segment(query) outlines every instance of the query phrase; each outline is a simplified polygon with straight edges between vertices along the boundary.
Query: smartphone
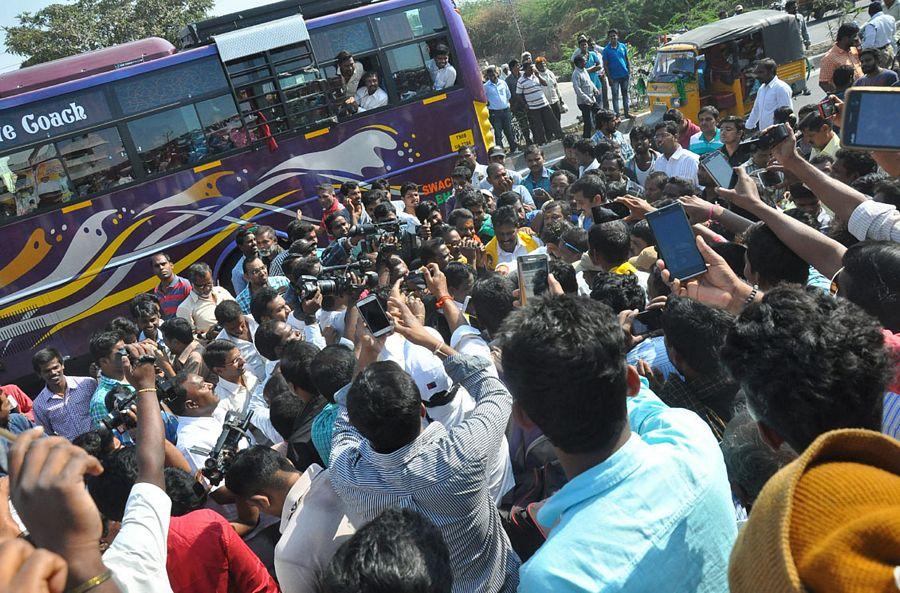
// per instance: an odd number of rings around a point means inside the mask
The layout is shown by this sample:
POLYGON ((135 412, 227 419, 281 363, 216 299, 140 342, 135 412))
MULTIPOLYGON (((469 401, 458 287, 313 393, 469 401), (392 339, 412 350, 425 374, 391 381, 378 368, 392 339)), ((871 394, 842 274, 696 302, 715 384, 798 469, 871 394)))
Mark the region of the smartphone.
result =
POLYGON ((411 271, 406 275, 406 280, 407 284, 417 289, 421 290, 425 290, 427 287, 424 275, 421 271, 411 271))
POLYGON ((661 323, 663 308, 657 308, 649 309, 641 312, 636 315, 632 322, 632 336, 644 335, 662 328, 661 323))
POLYGON ((760 180, 764 188, 769 188, 777 186, 784 182, 784 174, 779 171, 771 171, 763 169, 756 173, 756 175, 760 180))
POLYGON ((393 324, 390 318, 387 314, 375 295, 369 295, 356 303, 356 306, 365 324, 374 337, 379 337, 393 332, 393 324))
POLYGON ((659 255, 674 278, 681 280, 693 278, 706 272, 706 265, 697 247, 694 234, 683 207, 679 201, 646 214, 646 218, 656 240, 659 255))
POLYGON ((520 301, 523 306, 530 300, 547 291, 548 287, 549 261, 547 254, 539 255, 526 255, 517 257, 517 268, 519 287, 520 301))
POLYGON ((827 97, 816 105, 820 116, 824 119, 828 119, 837 113, 837 109, 835 104, 830 97, 827 97))
POLYGON ((600 224, 620 220, 629 214, 621 215, 617 213, 612 209, 608 207, 611 203, 606 203, 602 205, 593 206, 591 210, 592 216, 592 220, 594 224, 600 224))
POLYGON ((720 151, 716 150, 701 157, 700 164, 715 182, 717 186, 728 189, 732 189, 736 182, 736 176, 733 169, 726 156, 720 151))
POLYGON ((874 150, 900 150, 900 118, 896 117, 900 110, 900 88, 870 87, 851 87, 845 94, 843 113, 843 126, 841 130, 841 142, 844 147, 874 150))

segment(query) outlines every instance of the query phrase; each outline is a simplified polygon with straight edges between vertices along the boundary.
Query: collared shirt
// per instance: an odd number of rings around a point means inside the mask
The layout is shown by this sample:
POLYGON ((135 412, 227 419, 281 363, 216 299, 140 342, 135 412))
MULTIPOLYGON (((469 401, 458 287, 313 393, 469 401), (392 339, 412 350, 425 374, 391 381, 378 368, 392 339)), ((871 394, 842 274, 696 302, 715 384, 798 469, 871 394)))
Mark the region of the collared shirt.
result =
POLYGON ((533 173, 530 171, 522 180, 522 186, 525 187, 532 195, 537 187, 549 193, 551 188, 550 179, 553 171, 544 166, 542 169, 540 178, 536 181, 532 178, 533 173))
POLYGON ((900 21, 900 1, 896 0, 889 8, 886 3, 883 3, 883 12, 888 15, 895 19, 895 29, 897 21, 900 21))
POLYGON ((725 156, 731 166, 736 167, 741 165, 752 157, 752 150, 745 145, 739 145, 733 154, 729 154, 726 146, 724 145, 719 149, 725 156))
POLYGON ((595 158, 589 165, 585 166, 579 166, 579 177, 583 176, 587 172, 593 170, 600 169, 600 164, 595 158))
POLYGON ((746 123, 746 128, 752 130, 758 126, 761 131, 774 124, 774 111, 780 107, 793 107, 792 100, 792 91, 789 85, 776 76, 768 83, 760 86, 752 109, 746 123))
POLYGON ((243 275, 243 264, 245 260, 245 256, 242 255, 232 270, 231 274, 232 286, 235 293, 239 293, 247 286, 247 282, 243 275))
POLYGON ((90 431, 92 427, 90 408, 92 397, 98 385, 97 381, 90 377, 74 377, 66 376, 66 392, 62 395, 55 394, 45 386, 34 400, 34 412, 36 424, 43 426, 46 434, 61 436, 71 440, 80 435, 90 431))
MULTIPOLYGON (((216 339, 229 340, 235 344, 251 372, 259 380, 264 380, 267 375, 266 370, 266 359, 257 351, 253 342, 228 334, 227 330, 223 329, 218 335, 216 339)), ((255 335, 258 325, 252 317, 245 315, 245 319, 252 340, 255 335)))
POLYGON ((193 290, 190 282, 184 278, 174 275, 172 281, 168 286, 164 288, 158 285, 151 291, 160 299, 160 310, 162 319, 166 320, 174 317, 179 306, 193 290))
POLYGON ((579 55, 583 56, 585 59, 585 70, 600 65, 601 67, 598 71, 588 73, 591 81, 595 87, 599 90, 603 88, 603 83, 600 78, 605 74, 602 62, 602 60, 597 52, 589 49, 586 56, 580 48, 576 48, 571 57, 570 61, 574 61, 575 57, 579 55))
POLYGON ((489 361, 457 354, 444 361, 446 371, 452 380, 467 390, 477 403, 472 415, 449 431, 439 422, 431 423, 409 444, 391 453, 378 454, 349 421, 345 405, 348 387, 342 390, 334 397, 341 408, 334 426, 330 472, 334 488, 348 508, 367 521, 372 520, 386 508, 412 508, 433 522, 442 533, 450 552, 454 593, 516 591, 519 561, 501 525, 497 511, 488 489, 488 468, 493 467, 510 414, 512 399, 506 387, 488 372, 489 361))
POLYGON ((613 143, 619 148, 619 152, 624 161, 631 159, 634 155, 634 151, 628 138, 619 130, 615 130, 611 136, 608 136, 598 129, 592 137, 592 141, 596 143, 603 141, 608 141, 613 143))
POLYGON ((678 375, 670 377, 660 389, 659 397, 670 407, 685 408, 697 413, 710 427, 717 439, 721 439, 726 425, 731 418, 734 402, 739 386, 728 377, 725 372, 710 376, 705 376, 690 380, 683 379, 678 375))
POLYGON ((345 82, 343 81, 343 77, 338 66, 335 66, 335 75, 340 77, 346 89, 347 94, 351 96, 355 95, 359 87, 360 82, 364 73, 364 68, 361 62, 355 61, 354 64, 354 71, 349 80, 345 82))
POLYGON ((498 78, 496 83, 489 80, 483 84, 488 103, 489 110, 504 110, 509 108, 511 96, 510 90, 506 83, 503 79, 498 78))
POLYGON ((707 139, 702 131, 692 136, 690 140, 689 150, 694 153, 699 155, 703 155, 717 150, 724 146, 720 139, 720 130, 716 129, 714 136, 711 140, 707 140, 707 139))
POLYGON ((835 133, 832 132, 832 136, 828 143, 820 150, 813 146, 812 147, 810 155, 810 159, 814 158, 819 155, 823 154, 834 157, 836 153, 841 147, 840 137, 835 133))
MULTIPOLYGON (((208 456, 208 452, 213 449, 222 431, 227 406, 220 402, 211 416, 196 417, 178 416, 177 448, 184 456, 191 466, 192 473, 195 473, 204 467, 205 460, 208 456)), ((246 448, 249 443, 243 439, 239 444, 239 449, 246 448)))
POLYGON ((328 403, 325 406, 314 419, 311 428, 311 440, 319 455, 326 467, 330 464, 331 443, 334 421, 340 408, 334 403, 328 403))
POLYGON ((261 593, 279 593, 278 586, 259 558, 247 545, 223 516, 210 509, 202 509, 177 517, 171 517, 168 531, 166 567, 169 580, 174 593, 227 593, 234 591, 261 593))
MULTIPOLYGON (((289 250, 284 250, 273 258, 269 265, 269 275, 277 276, 281 276, 285 275, 282 267, 283 263, 291 254, 289 250)), ((364 210, 362 214, 366 214, 364 210)))
POLYGON ((220 404, 217 408, 222 407, 224 412, 232 411, 241 412, 249 405, 248 401, 251 395, 256 388, 259 381, 254 375, 245 369, 243 376, 244 385, 226 380, 220 376, 214 390, 215 395, 219 398, 220 404))
POLYGON ((619 41, 615 47, 610 43, 603 47, 602 56, 607 69, 609 78, 616 80, 625 79, 629 77, 628 61, 627 56, 627 46, 619 41))
POLYGON ((880 49, 890 44, 893 40, 896 25, 894 17, 887 15, 883 11, 871 16, 869 21, 862 27, 860 32, 861 42, 861 49, 873 48, 880 49))
POLYGON ((441 90, 452 87, 455 83, 457 75, 455 68, 448 62, 442 69, 438 67, 434 59, 429 59, 425 65, 432 79, 434 90, 441 90))
POLYGON ((356 94, 356 99, 360 112, 374 109, 382 107, 388 104, 388 95, 384 90, 379 87, 374 93, 370 94, 367 87, 361 87, 356 94))
MULTIPOLYGON (((251 314, 250 307, 252 297, 249 285, 235 297, 236 302, 240 305, 242 312, 246 315, 251 314)), ((279 291, 283 294, 290 285, 290 280, 283 276, 268 276, 267 283, 269 287, 279 291)))
POLYGON ((819 78, 820 82, 831 82, 833 77, 834 70, 838 67, 844 65, 850 65, 855 71, 854 80, 863 76, 859 58, 859 50, 855 47, 851 47, 848 52, 834 44, 820 61, 820 71, 819 78))
POLYGON ((362 526, 364 522, 356 516, 348 517, 346 508, 334 490, 328 470, 313 464, 302 474, 289 491, 284 502, 279 529, 281 536, 275 548, 274 561, 276 574, 283 593, 311 593, 315 591, 316 575, 330 560, 339 547, 354 534, 357 528, 362 526))
POLYGON ((588 591, 606 593, 626 591, 690 591, 700 593, 720 593, 728 590, 727 571, 729 555, 736 536, 733 504, 725 465, 716 439, 698 415, 686 410, 669 408, 652 393, 643 377, 639 394, 627 400, 631 433, 626 443, 606 460, 574 477, 549 499, 537 513, 538 524, 550 531, 547 540, 521 569, 519 593, 588 591))
POLYGON ((303 332, 304 340, 320 348, 324 348, 326 344, 321 328, 318 322, 308 325, 302 320, 292 314, 287 317, 288 325, 303 332))
POLYGON ((117 380, 107 377, 101 373, 94 392, 92 395, 89 406, 89 410, 92 426, 95 429, 102 427, 102 421, 109 413, 106 407, 105 400, 108 393, 119 385, 123 386, 128 392, 134 392, 134 388, 126 382, 117 380))
POLYGON ((187 320, 196 331, 206 332, 217 323, 214 313, 216 306, 220 303, 229 300, 234 300, 233 296, 223 287, 215 285, 207 298, 200 297, 196 291, 192 291, 178 307, 176 316, 187 320))
POLYGON ((684 149, 679 146, 673 154, 668 159, 664 154, 660 154, 654 163, 652 169, 655 171, 662 171, 669 177, 680 177, 691 181, 695 186, 699 185, 698 178, 699 158, 696 154, 684 149))
POLYGON ((885 203, 880 203, 873 200, 867 200, 856 207, 852 213, 848 222, 848 231, 859 240, 878 240, 900 242, 900 213, 895 206, 885 203))
POLYGON ((523 74, 518 80, 517 89, 517 94, 523 97, 527 105, 528 109, 535 110, 550 106, 543 92, 543 86, 539 80, 537 73, 527 77, 523 74))
POLYGON ((172 503, 166 492, 154 485, 139 481, 132 488, 126 503, 123 519, 119 532, 102 558, 104 564, 112 573, 112 577, 122 591, 130 593, 172 593, 166 568, 167 540, 172 503))
MULTIPOLYGON (((7 423, 5 428, 14 435, 18 435, 28 430, 32 429, 35 425, 24 415, 20 413, 9 413, 7 423)), ((13 443, 5 437, 0 437, 0 477, 8 476, 8 454, 13 443)), ((24 532, 25 526, 19 526, 24 532)), ((14 515, 13 519, 18 521, 18 518, 14 515)), ((11 506, 11 503, 6 502, 11 506)))
POLYGON ((594 105, 596 101, 595 97, 599 91, 592 81, 589 73, 583 68, 574 68, 571 80, 576 96, 576 101, 578 105, 594 105))
POLYGON ((558 90, 558 81, 556 76, 548 67, 543 72, 538 73, 546 80, 547 85, 542 87, 543 92, 549 104, 554 104, 559 102, 560 98, 558 90))
POLYGON ((541 246, 540 240, 526 232, 520 230, 517 234, 518 238, 514 252, 508 252, 501 248, 495 235, 485 246, 485 264, 488 269, 493 271, 502 266, 507 267, 509 272, 515 269, 516 265, 517 257, 530 253, 541 246))

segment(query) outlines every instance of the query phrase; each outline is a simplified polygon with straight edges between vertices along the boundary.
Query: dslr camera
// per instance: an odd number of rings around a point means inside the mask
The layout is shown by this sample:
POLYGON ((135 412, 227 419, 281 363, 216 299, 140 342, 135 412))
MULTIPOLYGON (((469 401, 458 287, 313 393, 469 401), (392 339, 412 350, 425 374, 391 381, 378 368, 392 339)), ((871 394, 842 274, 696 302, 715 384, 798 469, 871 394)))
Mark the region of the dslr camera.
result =
POLYGON ((745 146, 754 151, 759 150, 767 150, 777 145, 789 137, 790 133, 786 124, 780 124, 764 132, 757 137, 752 139, 746 140, 740 143, 741 146, 745 146))
POLYGON ((350 237, 361 237, 372 238, 380 235, 395 234, 400 233, 401 224, 399 220, 393 220, 377 223, 358 224, 352 227, 347 235, 350 237))
MULTIPOLYGON (((137 393, 129 390, 123 386, 116 386, 107 394, 105 402, 106 407, 109 412, 101 421, 104 426, 110 430, 114 430, 123 425, 127 428, 134 428, 134 423, 127 414, 137 400, 137 393)), ((175 398, 174 383, 171 379, 156 377, 156 395, 160 402, 168 402, 175 398)))
POLYGON ((338 266, 324 267, 319 276, 302 275, 294 282, 294 287, 302 301, 311 298, 317 291, 321 291, 323 296, 335 296, 349 293, 355 290, 378 288, 378 275, 370 269, 375 265, 366 258, 352 263, 338 266), (351 277, 351 272, 357 273, 358 278, 351 277))

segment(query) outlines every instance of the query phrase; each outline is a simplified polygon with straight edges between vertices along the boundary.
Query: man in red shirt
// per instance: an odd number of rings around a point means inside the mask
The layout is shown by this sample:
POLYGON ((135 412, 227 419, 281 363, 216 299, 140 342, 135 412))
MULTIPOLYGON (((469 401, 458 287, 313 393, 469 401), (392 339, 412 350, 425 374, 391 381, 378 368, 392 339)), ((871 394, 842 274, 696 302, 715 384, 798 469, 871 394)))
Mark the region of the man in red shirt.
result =
POLYGON ((12 384, 0 386, 0 391, 8 397, 11 402, 15 402, 14 411, 27 417, 30 421, 34 422, 33 405, 33 400, 16 385, 12 384))
POLYGON ((323 212, 320 223, 319 234, 323 234, 328 232, 325 222, 328 217, 335 213, 340 213, 348 222, 353 220, 350 214, 339 201, 335 195, 333 186, 327 183, 323 183, 318 185, 316 189, 318 197, 318 201, 323 212))
POLYGON ((678 124, 680 132, 678 138, 679 144, 685 149, 689 149, 690 145, 690 138, 695 134, 701 131, 699 126, 686 117, 678 109, 670 109, 663 116, 663 121, 672 121, 678 124))

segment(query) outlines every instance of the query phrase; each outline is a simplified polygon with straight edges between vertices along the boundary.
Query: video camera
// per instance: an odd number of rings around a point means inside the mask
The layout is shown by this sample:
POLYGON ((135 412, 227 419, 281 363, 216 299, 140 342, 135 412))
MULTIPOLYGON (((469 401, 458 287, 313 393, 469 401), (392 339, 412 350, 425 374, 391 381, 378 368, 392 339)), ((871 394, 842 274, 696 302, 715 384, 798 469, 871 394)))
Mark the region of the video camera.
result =
MULTIPOLYGON (((104 426, 110 430, 114 430, 123 425, 127 428, 133 428, 134 426, 127 414, 137 401, 137 392, 128 390, 123 386, 117 386, 107 394, 105 403, 109 413, 101 421, 104 426)), ((168 402, 175 398, 174 387, 174 382, 170 379, 156 377, 156 398, 161 402, 168 402)))
POLYGON ((234 411, 229 411, 226 415, 221 433, 214 447, 208 454, 201 472, 213 486, 220 484, 238 450, 238 446, 241 439, 247 436, 254 412, 249 409, 244 415, 234 411))
POLYGON ((305 300, 312 297, 317 291, 321 291, 323 296, 331 296, 345 294, 360 289, 373 289, 378 287, 378 275, 370 269, 375 265, 367 259, 362 259, 349 264, 336 266, 324 267, 318 277, 305 275, 300 276, 296 281, 294 286, 301 299, 305 300), (355 279, 350 272, 355 272, 360 277, 355 279))
POLYGON ((788 138, 790 134, 786 124, 780 124, 764 132, 755 138, 747 140, 741 142, 740 145, 748 148, 753 151, 760 150, 767 150, 772 148, 788 138))
POLYGON ((399 220, 392 220, 378 223, 359 224, 352 226, 348 234, 349 237, 371 237, 390 234, 398 234, 401 228, 401 224, 399 220))

